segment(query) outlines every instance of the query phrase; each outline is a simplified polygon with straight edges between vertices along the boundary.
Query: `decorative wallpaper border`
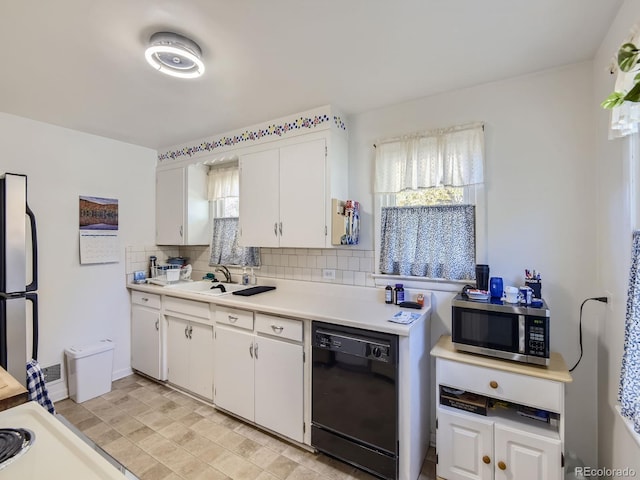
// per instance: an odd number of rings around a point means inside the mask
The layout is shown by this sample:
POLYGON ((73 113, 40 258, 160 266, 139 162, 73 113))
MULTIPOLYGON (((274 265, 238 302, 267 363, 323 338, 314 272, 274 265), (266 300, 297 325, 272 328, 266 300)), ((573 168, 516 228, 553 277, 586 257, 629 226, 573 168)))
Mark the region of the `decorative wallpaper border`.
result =
MULTIPOLYGON (((251 131, 248 130, 240 134, 231 136, 223 136, 217 139, 210 141, 205 141, 197 145, 190 146, 186 146, 178 150, 164 152, 158 155, 158 161, 174 160, 183 157, 191 157, 202 152, 211 152, 219 148, 231 146, 246 142, 256 141, 269 136, 282 136, 291 131, 307 129, 310 130, 330 121, 329 116, 325 114, 312 117, 300 117, 292 121, 283 123, 278 125, 274 124, 251 131)), ((337 128, 346 131, 346 125, 340 116, 333 116, 333 121, 337 128)))

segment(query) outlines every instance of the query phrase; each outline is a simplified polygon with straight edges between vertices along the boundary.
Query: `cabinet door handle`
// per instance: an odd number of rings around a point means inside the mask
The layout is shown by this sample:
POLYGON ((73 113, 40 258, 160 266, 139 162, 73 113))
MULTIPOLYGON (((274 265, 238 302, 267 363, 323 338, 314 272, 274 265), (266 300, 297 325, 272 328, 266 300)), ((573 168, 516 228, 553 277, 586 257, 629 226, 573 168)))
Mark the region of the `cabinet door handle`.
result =
POLYGON ((180 236, 182 239, 183 235, 183 227, 181 224, 179 231, 180 236))
POLYGON ((506 465, 503 461, 499 461, 497 465, 500 470, 506 470, 507 466, 506 465))
POLYGON ((254 349, 254 355, 257 360, 258 358, 258 345, 256 342, 254 349))
POLYGON ((253 357, 253 343, 251 343, 249 347, 249 352, 252 359, 253 357))
POLYGON ((277 238, 278 233, 277 222, 275 222, 274 225, 274 234, 277 238))
POLYGON ((282 222, 280 222, 279 225, 279 233, 281 237, 282 235, 282 230, 283 232, 282 226, 282 222))
POLYGON ((228 315, 228 319, 230 323, 236 323, 238 319, 238 317, 236 316, 228 315))
POLYGON ((189 339, 192 339, 192 335, 193 327, 191 326, 189 326, 189 339))
POLYGON ((278 334, 282 333, 283 329, 283 326, 280 326, 274 325, 272 323, 271 327, 276 334, 278 334))
POLYGON ((185 326, 184 334, 187 339, 188 337, 188 326, 185 326))
POLYGON ((489 456, 485 455, 482 459, 485 464, 490 464, 491 462, 491 460, 489 456))
POLYGON ((490 381, 489 386, 493 389, 497 389, 498 387, 498 383, 495 381, 490 381))
POLYGON ((155 325, 156 330, 159 331, 159 320, 156 320, 155 325))

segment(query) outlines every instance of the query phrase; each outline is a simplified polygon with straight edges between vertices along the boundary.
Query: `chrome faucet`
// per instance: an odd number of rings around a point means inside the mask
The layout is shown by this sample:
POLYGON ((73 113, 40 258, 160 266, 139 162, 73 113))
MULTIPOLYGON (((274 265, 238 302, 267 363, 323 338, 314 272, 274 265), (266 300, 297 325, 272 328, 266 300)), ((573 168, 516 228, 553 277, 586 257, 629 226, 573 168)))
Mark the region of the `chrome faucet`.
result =
POLYGON ((228 284, 232 282, 232 280, 230 272, 226 266, 222 265, 220 265, 213 271, 216 272, 221 272, 225 275, 225 280, 228 284))

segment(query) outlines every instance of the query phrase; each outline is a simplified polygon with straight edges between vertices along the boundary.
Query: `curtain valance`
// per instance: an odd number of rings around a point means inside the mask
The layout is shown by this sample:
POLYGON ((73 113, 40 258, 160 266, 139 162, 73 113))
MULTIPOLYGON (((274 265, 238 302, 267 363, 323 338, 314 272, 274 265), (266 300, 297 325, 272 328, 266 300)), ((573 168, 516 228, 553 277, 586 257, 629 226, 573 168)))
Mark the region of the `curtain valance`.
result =
POLYGON ((231 197, 239 197, 239 168, 235 165, 234 167, 216 168, 209 169, 208 178, 208 196, 209 200, 216 200, 231 197))
POLYGON ((394 193, 409 189, 416 189, 443 186, 453 186, 457 187, 483 183, 484 145, 484 128, 482 122, 434 130, 380 141, 376 143, 375 177, 374 192, 379 193, 394 193))

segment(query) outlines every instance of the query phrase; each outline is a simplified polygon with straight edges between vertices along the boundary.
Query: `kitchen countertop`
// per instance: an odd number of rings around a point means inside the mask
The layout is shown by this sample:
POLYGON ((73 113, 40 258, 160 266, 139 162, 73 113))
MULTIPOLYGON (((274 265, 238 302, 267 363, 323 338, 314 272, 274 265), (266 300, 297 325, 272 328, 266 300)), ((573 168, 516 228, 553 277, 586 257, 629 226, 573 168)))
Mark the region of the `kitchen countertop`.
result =
MULTIPOLYGON (((431 295, 427 292, 421 291, 425 296, 425 305, 421 310, 404 308, 384 303, 384 289, 379 288, 329 284, 275 279, 266 280, 259 285, 274 285, 277 289, 247 297, 230 294, 211 296, 206 294, 190 292, 170 287, 145 284, 128 284, 127 287, 134 290, 207 302, 218 305, 243 309, 283 316, 320 321, 404 336, 408 336, 414 327, 428 318, 431 310, 431 295), (422 314, 419 319, 407 325, 399 324, 387 320, 400 310, 422 314)), ((407 299, 412 299, 411 293, 416 291, 407 289, 407 299)))
POLYGON ((545 367, 499 359, 466 352, 458 352, 453 344, 451 340, 451 336, 447 335, 441 337, 431 351, 432 356, 464 363, 513 373, 524 374, 535 377, 567 383, 572 382, 572 378, 568 370, 565 362, 562 356, 557 352, 551 352, 549 365, 545 367))
POLYGON ((28 392, 25 387, 21 384, 12 376, 2 368, 0 366, 0 411, 8 409, 28 401, 28 392))

